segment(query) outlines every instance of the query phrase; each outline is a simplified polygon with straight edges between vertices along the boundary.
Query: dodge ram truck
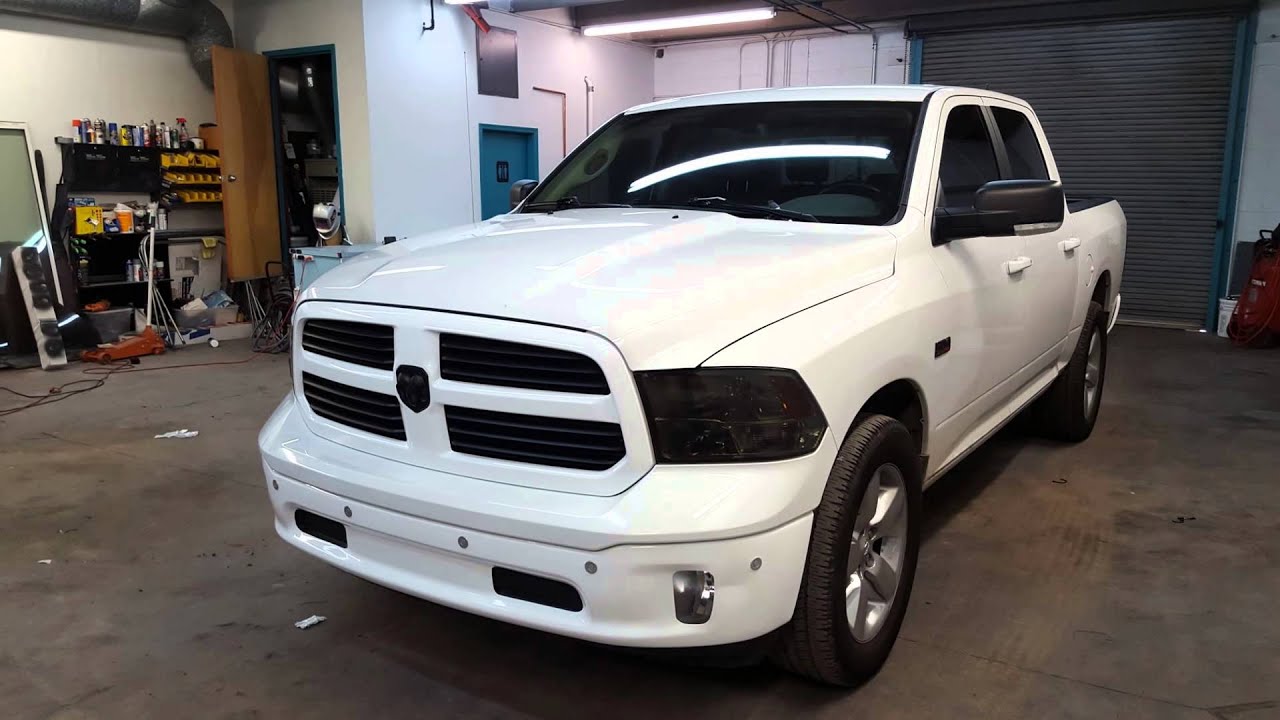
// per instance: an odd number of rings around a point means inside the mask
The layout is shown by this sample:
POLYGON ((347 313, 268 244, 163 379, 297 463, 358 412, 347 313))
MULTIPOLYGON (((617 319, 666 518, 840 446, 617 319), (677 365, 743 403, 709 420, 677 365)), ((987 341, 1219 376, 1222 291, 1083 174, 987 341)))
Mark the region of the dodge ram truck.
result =
POLYGON ((1043 435, 1069 442, 1087 439, 1099 414, 1110 331, 1119 308, 1127 222, 1117 202, 1067 196, 1040 122, 1025 101, 988 91, 930 85, 749 90, 661 101, 625 111, 592 134, 541 182, 514 182, 510 214, 381 246, 321 276, 299 296, 292 328, 292 388, 258 438, 276 530, 287 543, 342 570, 417 597, 499 620, 600 643, 641 648, 760 648, 785 667, 825 683, 852 686, 878 671, 893 646, 909 602, 920 547, 923 490, 1022 410, 1043 435))

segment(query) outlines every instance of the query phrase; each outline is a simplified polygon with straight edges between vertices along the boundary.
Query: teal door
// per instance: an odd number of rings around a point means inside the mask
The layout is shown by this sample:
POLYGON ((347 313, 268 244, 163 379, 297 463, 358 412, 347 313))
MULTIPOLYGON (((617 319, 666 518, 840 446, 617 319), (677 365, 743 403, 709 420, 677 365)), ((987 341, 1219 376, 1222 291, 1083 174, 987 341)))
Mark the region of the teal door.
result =
POLYGON ((479 156, 482 218, 486 219, 510 211, 510 184, 523 179, 538 179, 537 129, 481 124, 480 129, 479 156))

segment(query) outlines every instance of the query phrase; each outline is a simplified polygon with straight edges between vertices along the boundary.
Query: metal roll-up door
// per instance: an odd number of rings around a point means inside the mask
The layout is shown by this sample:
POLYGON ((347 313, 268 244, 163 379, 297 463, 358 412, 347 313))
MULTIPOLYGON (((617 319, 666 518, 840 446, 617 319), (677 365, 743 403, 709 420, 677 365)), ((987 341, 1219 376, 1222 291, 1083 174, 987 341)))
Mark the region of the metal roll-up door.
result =
POLYGON ((1121 318, 1198 327, 1203 324, 1211 290, 1220 195, 1235 53, 1237 15, 1214 15, 1112 20, 1067 24, 957 31, 923 36, 922 79, 927 83, 979 87, 1018 96, 1031 103, 1041 120, 1069 195, 1109 195, 1120 200, 1128 220, 1128 246, 1123 280, 1121 318))

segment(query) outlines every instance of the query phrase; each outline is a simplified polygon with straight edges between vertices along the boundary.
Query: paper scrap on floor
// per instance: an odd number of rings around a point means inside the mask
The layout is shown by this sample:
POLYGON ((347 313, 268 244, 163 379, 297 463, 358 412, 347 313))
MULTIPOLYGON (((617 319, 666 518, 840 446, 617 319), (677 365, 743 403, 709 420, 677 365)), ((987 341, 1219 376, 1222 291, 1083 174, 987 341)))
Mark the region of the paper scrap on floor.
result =
POLYGON ((155 439, 183 439, 192 438, 198 436, 199 431, 184 429, 176 430, 154 436, 155 439))
POLYGON ((327 620, 326 616, 313 615, 309 617, 293 624, 299 629, 306 629, 327 620))

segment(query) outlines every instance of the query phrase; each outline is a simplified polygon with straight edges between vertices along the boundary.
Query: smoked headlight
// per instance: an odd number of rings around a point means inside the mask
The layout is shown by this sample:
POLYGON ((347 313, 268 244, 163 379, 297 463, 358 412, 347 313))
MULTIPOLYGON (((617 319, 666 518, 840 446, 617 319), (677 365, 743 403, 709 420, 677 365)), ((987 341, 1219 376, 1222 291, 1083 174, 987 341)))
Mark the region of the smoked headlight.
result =
POLYGON ((706 368, 684 370, 637 372, 635 378, 648 420, 656 460, 660 463, 704 463, 753 462, 786 459, 810 453, 817 448, 826 427, 825 421, 813 396, 798 375, 790 370, 767 368, 706 368))

